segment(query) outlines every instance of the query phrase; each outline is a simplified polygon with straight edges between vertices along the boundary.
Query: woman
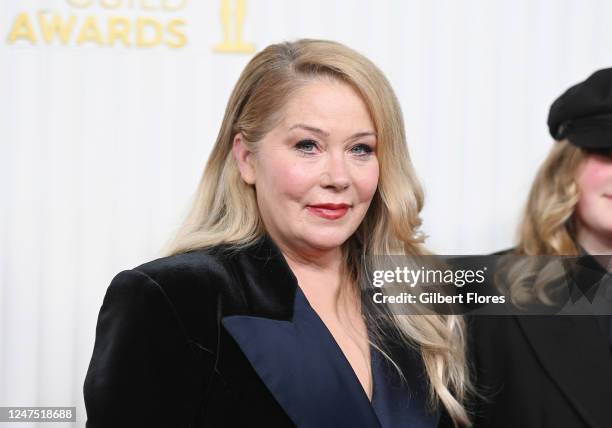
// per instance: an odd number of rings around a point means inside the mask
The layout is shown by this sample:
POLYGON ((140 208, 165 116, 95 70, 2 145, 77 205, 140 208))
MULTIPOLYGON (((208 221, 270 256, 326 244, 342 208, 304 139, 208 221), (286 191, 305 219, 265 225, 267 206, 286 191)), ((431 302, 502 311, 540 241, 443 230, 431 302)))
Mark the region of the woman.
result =
POLYGON ((403 121, 397 99, 383 74, 368 59, 338 43, 313 39, 268 46, 248 63, 232 93, 215 146, 208 161, 192 209, 169 256, 117 274, 109 287, 99 316, 95 346, 84 388, 89 427, 144 426, 193 427, 259 426, 342 427, 428 427, 437 425, 439 402, 459 425, 469 423, 462 402, 466 381, 461 320, 452 316, 400 317, 361 298, 361 288, 365 287, 363 259, 369 254, 420 254, 425 251, 417 232, 423 196, 413 170, 405 142, 403 121))
MULTIPOLYGON (((538 255, 575 256, 571 273, 574 278, 588 279, 588 272, 595 272, 598 282, 588 283, 577 280, 581 292, 565 302, 586 301, 587 294, 605 290, 610 258, 599 255, 612 255, 612 69, 603 69, 566 91, 551 107, 548 121, 551 134, 556 141, 535 179, 520 228, 519 242, 513 252, 518 256, 516 263, 525 264, 518 270, 520 278, 511 279, 510 295, 513 302, 522 307, 555 305, 571 291, 560 278, 546 281, 520 281, 538 276, 529 266, 537 264, 538 255)), ((612 427, 612 408, 604 397, 612 396, 611 316, 550 316, 474 317, 470 322, 477 387, 489 398, 482 403, 476 415, 475 427, 612 427)), ((605 312, 612 315, 612 301, 605 302, 605 312)))

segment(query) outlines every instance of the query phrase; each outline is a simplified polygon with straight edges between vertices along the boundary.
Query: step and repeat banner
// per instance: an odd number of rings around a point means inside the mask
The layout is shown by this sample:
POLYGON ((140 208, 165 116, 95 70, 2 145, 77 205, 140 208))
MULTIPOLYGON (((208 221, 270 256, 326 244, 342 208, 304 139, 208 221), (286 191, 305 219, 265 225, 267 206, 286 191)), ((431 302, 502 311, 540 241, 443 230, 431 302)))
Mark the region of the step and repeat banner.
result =
POLYGON ((545 125, 549 104, 570 85, 587 77, 593 70, 612 65, 612 36, 606 18, 612 15, 612 3, 605 1, 520 0, 516 1, 286 0, 3 0, 0 11, 0 406, 75 406, 77 427, 85 424, 82 385, 93 347, 96 319, 106 287, 116 273, 156 257, 183 219, 215 138, 231 88, 252 54, 272 43, 305 37, 339 40, 369 57, 387 74, 402 104, 411 155, 426 192, 423 230, 433 251, 450 254, 484 253, 512 246, 518 217, 536 169, 552 144, 545 125))

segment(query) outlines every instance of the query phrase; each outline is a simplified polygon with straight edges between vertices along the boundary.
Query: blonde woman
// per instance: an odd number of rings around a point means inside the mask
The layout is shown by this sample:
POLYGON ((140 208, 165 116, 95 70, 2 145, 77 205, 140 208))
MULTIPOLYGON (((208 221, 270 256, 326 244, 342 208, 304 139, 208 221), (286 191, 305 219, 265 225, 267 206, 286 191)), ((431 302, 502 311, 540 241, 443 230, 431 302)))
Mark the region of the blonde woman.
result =
MULTIPOLYGON (((518 244, 513 253, 523 256, 509 291, 513 302, 522 307, 555 305, 559 295, 566 296, 567 288, 558 286, 564 283, 551 276, 551 280, 533 280, 538 274, 547 275, 536 270, 538 255, 565 256, 579 256, 577 267, 586 267, 583 277, 576 270, 573 277, 586 279, 594 274, 600 292, 611 286, 608 271, 612 245, 612 68, 596 72, 584 81, 570 88, 551 105, 548 123, 551 135, 557 140, 540 169, 533 184, 521 225, 518 244)), ((475 423, 476 427, 612 427, 612 408, 605 397, 612 397, 612 336, 610 316, 559 316, 473 317, 471 326, 477 387, 489 398, 480 406, 475 423)), ((612 314, 612 300, 608 300, 604 313, 612 314)), ((578 285, 585 291, 590 284, 579 281, 578 285)))
POLYGON ((248 63, 231 95, 216 143, 205 168, 190 215, 180 231, 169 256, 117 274, 110 285, 99 316, 95 346, 84 388, 89 427, 145 426, 188 427, 435 427, 442 407, 458 425, 468 426, 468 417, 462 403, 467 379, 461 319, 451 316, 394 317, 384 306, 376 306, 362 299, 365 257, 371 254, 420 254, 424 252, 418 232, 423 196, 409 157, 400 108, 392 89, 380 70, 369 59, 338 43, 316 40, 304 40, 268 46, 248 63))

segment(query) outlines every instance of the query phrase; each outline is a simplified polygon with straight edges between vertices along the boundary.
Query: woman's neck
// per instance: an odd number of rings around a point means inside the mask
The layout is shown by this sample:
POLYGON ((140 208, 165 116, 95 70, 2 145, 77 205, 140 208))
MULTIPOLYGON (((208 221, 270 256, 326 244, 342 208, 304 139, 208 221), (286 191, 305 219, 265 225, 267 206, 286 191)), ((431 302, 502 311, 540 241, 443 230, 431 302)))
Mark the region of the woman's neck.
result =
POLYGON ((298 280, 298 284, 312 306, 319 312, 333 313, 338 316, 346 311, 360 307, 359 300, 351 283, 347 282, 342 265, 343 260, 341 247, 332 250, 323 252, 300 252, 290 248, 283 248, 280 244, 279 246, 289 266, 298 280))

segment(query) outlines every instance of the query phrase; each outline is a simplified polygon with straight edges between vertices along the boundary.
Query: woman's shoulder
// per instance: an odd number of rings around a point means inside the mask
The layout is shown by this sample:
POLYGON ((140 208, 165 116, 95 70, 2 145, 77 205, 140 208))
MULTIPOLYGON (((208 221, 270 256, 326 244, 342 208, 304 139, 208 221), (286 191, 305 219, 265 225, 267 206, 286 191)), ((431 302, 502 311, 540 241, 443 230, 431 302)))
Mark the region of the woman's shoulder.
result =
POLYGON ((163 257, 152 260, 133 268, 118 273, 113 279, 107 292, 107 296, 121 296, 125 299, 140 301, 164 301, 171 306, 178 315, 189 314, 200 311, 214 311, 220 294, 237 286, 232 273, 231 260, 232 256, 224 247, 218 246, 163 257))
MULTIPOLYGON (((125 419, 126 401, 134 402, 133 408, 143 412, 154 403, 168 408, 185 409, 189 406, 197 406, 198 394, 213 365, 218 336, 218 294, 228 280, 228 261, 217 249, 213 248, 159 258, 118 273, 108 286, 98 318, 94 350, 84 386, 89 422, 107 426, 116 426, 109 421, 119 422, 125 419)), ((135 410, 130 413, 135 419, 144 417, 135 410)), ((149 423, 159 426, 159 418, 149 423)), ((162 417, 169 416, 169 412, 162 412, 162 417)), ((186 427, 187 421, 179 424, 186 427)))
POLYGON ((195 301, 216 301, 219 294, 224 294, 228 291, 239 286, 236 280, 234 259, 238 253, 230 251, 227 246, 220 245, 163 257, 144 263, 131 270, 147 276, 154 285, 159 287, 172 303, 176 305, 183 305, 195 301))
POLYGON ((132 269, 146 275, 161 286, 163 288, 174 286, 186 285, 194 283, 200 284, 208 283, 210 287, 227 278, 227 273, 230 268, 231 256, 224 246, 219 246, 205 248, 158 258, 142 264, 132 269))

